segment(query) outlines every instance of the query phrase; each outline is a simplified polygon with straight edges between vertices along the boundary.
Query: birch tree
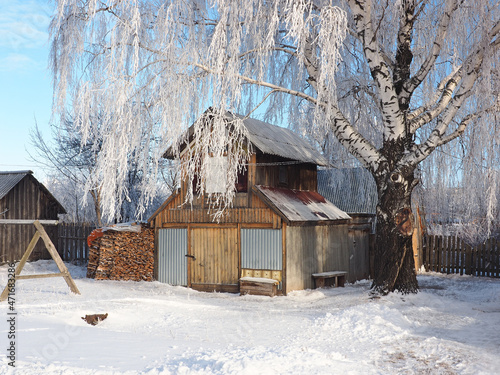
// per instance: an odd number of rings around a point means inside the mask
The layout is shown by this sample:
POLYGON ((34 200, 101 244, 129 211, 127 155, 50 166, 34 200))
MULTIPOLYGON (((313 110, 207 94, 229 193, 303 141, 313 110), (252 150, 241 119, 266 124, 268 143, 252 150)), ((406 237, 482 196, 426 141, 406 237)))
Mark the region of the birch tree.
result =
MULTIPOLYGON (((99 136, 104 140, 102 157, 98 161, 98 170, 107 211, 112 212, 115 198, 105 192, 122 185, 125 178, 127 156, 139 149, 145 134, 161 136, 162 142, 150 145, 147 152, 137 153, 137 163, 146 170, 147 154, 158 160, 168 145, 178 152, 182 133, 209 105, 216 109, 213 128, 204 126, 201 121, 195 125, 193 155, 184 167, 185 176, 192 178, 196 170, 202 183, 207 175, 206 159, 209 152, 217 157, 229 150, 227 193, 214 198, 223 207, 230 205, 236 173, 247 155, 234 152, 245 133, 236 119, 228 134, 221 116, 228 110, 249 115, 265 111, 267 120, 286 124, 292 120, 298 128, 323 139, 331 136, 372 173, 378 188, 377 231, 373 288, 379 292, 416 292, 418 288, 411 249, 411 194, 418 182, 417 167, 436 149, 456 139, 469 127, 482 126, 488 117, 498 112, 498 58, 500 23, 499 5, 496 0, 345 0, 246 0, 97 1, 59 0, 51 26, 52 47, 51 60, 55 90, 54 113, 62 113, 69 108, 82 125, 82 132, 86 137, 99 136), (97 136, 89 123, 93 109, 103 106, 105 115, 97 136)), ((144 185, 146 195, 152 192, 144 185)))

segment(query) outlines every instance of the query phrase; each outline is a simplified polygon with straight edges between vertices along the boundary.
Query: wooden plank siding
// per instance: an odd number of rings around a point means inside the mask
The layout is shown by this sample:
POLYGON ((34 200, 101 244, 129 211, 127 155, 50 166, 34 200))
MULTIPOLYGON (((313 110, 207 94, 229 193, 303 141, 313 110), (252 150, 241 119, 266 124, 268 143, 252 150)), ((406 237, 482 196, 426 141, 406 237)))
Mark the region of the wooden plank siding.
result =
POLYGON ((255 176, 250 185, 249 180, 249 189, 255 185, 260 185, 278 187, 285 187, 291 189, 313 191, 317 191, 317 165, 305 163, 293 164, 289 164, 289 160, 278 156, 258 153, 255 158, 256 162, 254 172, 250 174, 255 176), (280 169, 284 170, 284 174, 286 177, 286 181, 280 181, 280 169))
POLYGON ((60 223, 58 226, 58 237, 57 248, 61 257, 65 261, 69 261, 83 263, 88 261, 89 255, 89 247, 87 241, 89 234, 97 227, 93 224, 87 223, 60 223))
POLYGON ((190 247, 189 254, 195 258, 188 258, 191 264, 190 271, 190 284, 193 289, 202 290, 233 291, 237 292, 239 289, 238 283, 239 277, 239 256, 238 229, 236 225, 233 227, 224 227, 190 228, 190 247))
MULTIPOLYGON (((177 194, 157 215, 154 219, 155 227, 160 228, 170 227, 177 224, 187 224, 204 223, 217 225, 212 214, 207 208, 203 208, 198 205, 193 204, 193 206, 183 205, 182 194, 177 194)), ((283 219, 272 210, 258 197, 251 193, 247 193, 253 195, 252 202, 252 207, 243 207, 227 209, 225 213, 220 219, 219 224, 241 224, 258 225, 261 227, 270 227, 276 229, 281 228, 283 219)), ((244 193, 245 197, 248 194, 244 193)))
MULTIPOLYGON (((28 174, 11 189, 0 201, 0 210, 3 214, 2 219, 56 220, 58 219, 58 213, 63 213, 60 206, 48 192, 41 185, 35 178, 28 174)), ((0 263, 17 260, 21 259, 28 245, 36 232, 36 228, 31 224, 0 224, 0 263)), ((50 259, 50 255, 41 241, 35 247, 29 260, 46 259, 50 259)), ((43 226, 53 242, 57 240, 57 225, 50 225, 43 226)))
MULTIPOLYGON (((338 225, 310 226, 286 226, 286 293, 295 290, 310 289, 314 288, 312 274, 315 273, 333 271, 349 271, 349 258, 350 250, 347 224, 342 224, 338 225)), ((349 274, 347 279, 351 280, 349 274)))

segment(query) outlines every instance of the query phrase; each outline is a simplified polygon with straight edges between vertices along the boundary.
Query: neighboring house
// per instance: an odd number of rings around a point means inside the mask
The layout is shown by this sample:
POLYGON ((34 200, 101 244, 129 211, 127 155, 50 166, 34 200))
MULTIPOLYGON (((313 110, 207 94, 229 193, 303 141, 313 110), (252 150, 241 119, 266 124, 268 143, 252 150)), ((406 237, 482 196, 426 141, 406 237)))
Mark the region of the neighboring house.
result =
MULTIPOLYGON (((59 214, 66 214, 65 209, 41 183, 34 178, 31 171, 9 171, 0 173, 0 219, 17 220, 57 220, 59 214)), ((36 230, 33 224, 10 224, 0 223, 0 262, 15 261, 21 259, 36 230)), ((29 260, 50 259, 50 256, 46 250, 43 241, 39 241, 29 260)), ((46 231, 55 243, 57 231, 57 226, 46 226, 46 231)))
MULTIPOLYGON (((159 281, 175 285, 185 285, 198 290, 238 292, 240 277, 262 277, 278 280, 281 293, 313 287, 312 273, 332 271, 348 271, 347 280, 352 281, 368 277, 368 222, 353 223, 350 216, 320 195, 317 190, 317 165, 325 166, 328 162, 313 146, 290 130, 249 118, 243 120, 253 152, 245 172, 240 174, 237 185, 237 193, 231 208, 215 223, 206 206, 205 197, 196 197, 191 205, 184 205, 189 181, 182 181, 180 188, 168 198, 148 220, 156 231, 156 245, 155 274, 159 281), (358 243, 349 236, 349 230, 358 226, 362 231, 364 240, 358 243)), ((226 116, 229 122, 234 116, 228 112, 226 116)), ((190 147, 189 140, 183 147, 190 147)), ((168 150, 165 157, 172 157, 168 150)))

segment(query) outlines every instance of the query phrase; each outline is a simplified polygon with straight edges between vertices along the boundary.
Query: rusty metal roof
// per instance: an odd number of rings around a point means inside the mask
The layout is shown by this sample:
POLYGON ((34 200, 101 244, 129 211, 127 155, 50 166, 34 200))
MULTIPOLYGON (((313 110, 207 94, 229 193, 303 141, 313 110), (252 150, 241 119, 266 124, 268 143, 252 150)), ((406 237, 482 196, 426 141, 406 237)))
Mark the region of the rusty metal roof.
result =
POLYGON ((11 191, 10 190, 16 186, 26 175, 34 173, 28 169, 23 171, 0 171, 0 200, 11 191))
POLYGON ((317 192, 309 191, 304 191, 282 188, 276 188, 258 185, 257 184, 256 189, 258 195, 289 223, 322 222, 345 220, 352 219, 349 215, 327 200, 317 192))

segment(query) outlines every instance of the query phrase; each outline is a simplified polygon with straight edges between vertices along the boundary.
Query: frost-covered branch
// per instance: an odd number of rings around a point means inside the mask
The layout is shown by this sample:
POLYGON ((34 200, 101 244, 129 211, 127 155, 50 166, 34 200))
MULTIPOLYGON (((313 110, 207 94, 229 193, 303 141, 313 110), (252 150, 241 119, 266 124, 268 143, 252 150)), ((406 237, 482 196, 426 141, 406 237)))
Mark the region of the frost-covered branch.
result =
POLYGON ((403 88, 404 95, 408 98, 412 95, 415 90, 422 82, 434 66, 439 56, 448 31, 448 27, 452 17, 453 12, 460 6, 463 1, 451 0, 447 0, 445 8, 437 29, 436 35, 431 48, 427 57, 422 64, 418 72, 411 77, 411 79, 404 81, 403 88))

